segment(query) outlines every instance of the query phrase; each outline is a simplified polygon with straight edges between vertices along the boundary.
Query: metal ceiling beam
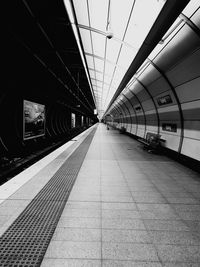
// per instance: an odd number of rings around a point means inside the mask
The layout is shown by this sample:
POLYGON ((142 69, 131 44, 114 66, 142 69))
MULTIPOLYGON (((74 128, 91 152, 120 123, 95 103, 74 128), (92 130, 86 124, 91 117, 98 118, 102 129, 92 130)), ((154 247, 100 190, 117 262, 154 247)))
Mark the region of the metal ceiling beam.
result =
MULTIPOLYGON (((79 24, 77 24, 77 27, 81 29, 89 30, 89 31, 97 33, 102 35, 106 37, 107 37, 108 33, 97 29, 95 28, 90 27, 85 25, 79 24)), ((137 50, 139 49, 122 40, 118 38, 114 37, 112 37, 112 41, 113 40, 130 48, 130 49, 137 50)))
POLYGON ((136 72, 145 60, 156 46, 170 27, 186 6, 190 1, 191 0, 168 0, 165 4, 157 18, 148 34, 138 52, 127 71, 120 84, 117 90, 111 100, 104 114, 108 111, 112 104, 116 99, 136 72))
POLYGON ((102 80, 97 79, 93 78, 91 78, 91 80, 96 81, 109 86, 110 84, 105 82, 102 80))

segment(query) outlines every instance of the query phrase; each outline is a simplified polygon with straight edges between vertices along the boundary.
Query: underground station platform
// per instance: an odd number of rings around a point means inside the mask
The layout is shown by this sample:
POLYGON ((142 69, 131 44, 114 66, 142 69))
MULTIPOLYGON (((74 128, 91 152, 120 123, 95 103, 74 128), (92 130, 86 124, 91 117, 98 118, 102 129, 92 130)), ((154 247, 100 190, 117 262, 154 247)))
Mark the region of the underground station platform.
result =
POLYGON ((111 128, 107 130, 106 125, 99 123, 90 128, 10 180, 0 187, 0 266, 9 266, 76 267, 113 267, 128 267, 132 266, 141 267, 188 267, 200 267, 200 178, 198 173, 184 166, 163 154, 147 153, 138 141, 111 128))

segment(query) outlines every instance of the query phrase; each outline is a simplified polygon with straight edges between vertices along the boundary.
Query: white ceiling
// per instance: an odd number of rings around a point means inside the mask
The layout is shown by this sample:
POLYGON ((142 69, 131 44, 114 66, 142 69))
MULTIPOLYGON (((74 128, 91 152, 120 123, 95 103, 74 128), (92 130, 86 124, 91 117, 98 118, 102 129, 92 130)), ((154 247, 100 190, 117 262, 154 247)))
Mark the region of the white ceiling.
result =
POLYGON ((88 77, 90 75, 91 85, 99 116, 101 117, 109 104, 111 99, 118 87, 128 68, 133 60, 161 10, 166 0, 65 0, 65 4, 69 15, 72 26, 76 26, 80 33, 81 39, 83 46, 87 66, 89 70, 88 77), (111 31, 114 36, 110 39, 107 38, 107 32, 111 31), (73 7, 75 11, 73 15, 73 7), (73 18, 75 14, 76 20, 73 18))

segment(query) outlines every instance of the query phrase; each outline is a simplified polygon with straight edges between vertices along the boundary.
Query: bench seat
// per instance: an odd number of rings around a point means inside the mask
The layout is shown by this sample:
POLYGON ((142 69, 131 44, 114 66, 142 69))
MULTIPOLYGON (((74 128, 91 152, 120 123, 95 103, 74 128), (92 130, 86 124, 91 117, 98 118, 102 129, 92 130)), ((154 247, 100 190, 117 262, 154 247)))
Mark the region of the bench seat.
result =
POLYGON ((165 140, 163 139, 161 139, 161 135, 155 133, 149 132, 146 133, 146 137, 145 139, 143 138, 139 138, 138 141, 144 145, 144 149, 148 149, 148 151, 154 151, 158 150, 161 146, 161 142, 165 142, 165 140))

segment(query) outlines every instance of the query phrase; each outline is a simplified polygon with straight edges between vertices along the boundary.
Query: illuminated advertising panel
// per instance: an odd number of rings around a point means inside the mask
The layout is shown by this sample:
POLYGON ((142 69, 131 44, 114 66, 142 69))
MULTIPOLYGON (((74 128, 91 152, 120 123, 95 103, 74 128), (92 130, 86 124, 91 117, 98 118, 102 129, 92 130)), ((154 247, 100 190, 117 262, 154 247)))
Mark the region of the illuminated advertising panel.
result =
POLYGON ((25 140, 38 137, 46 135, 45 134, 45 105, 25 100, 24 99, 23 106, 23 140, 25 140))
POLYGON ((75 126, 76 121, 75 120, 75 114, 73 112, 71 115, 71 127, 74 128, 75 126))

